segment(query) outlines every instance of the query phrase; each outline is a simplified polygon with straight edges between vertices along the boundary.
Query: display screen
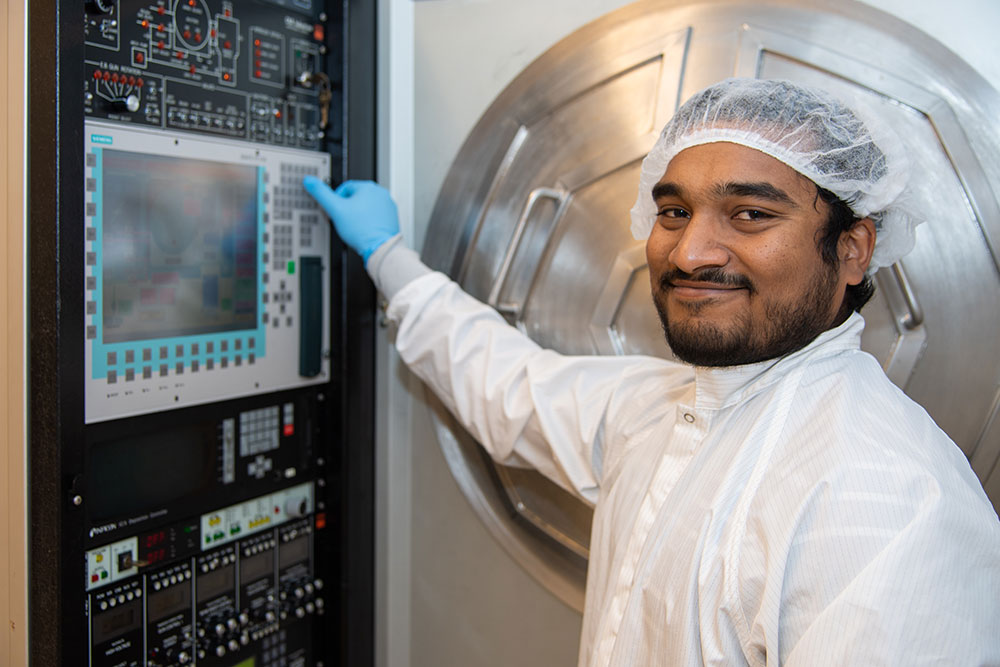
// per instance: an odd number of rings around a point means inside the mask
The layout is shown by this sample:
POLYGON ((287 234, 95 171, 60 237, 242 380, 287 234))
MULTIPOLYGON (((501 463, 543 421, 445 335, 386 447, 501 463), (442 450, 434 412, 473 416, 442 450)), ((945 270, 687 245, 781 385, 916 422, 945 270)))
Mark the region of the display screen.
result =
POLYGON ((268 550, 254 556, 241 560, 240 566, 240 574, 241 584, 245 585, 263 577, 273 574, 274 560, 272 550, 268 550))
POLYGON ((279 568, 284 569, 289 566, 307 559, 309 554, 309 544, 307 536, 302 536, 280 546, 279 559, 279 568))
POLYGON ((158 509, 181 498, 194 495, 215 483, 218 437, 214 422, 201 422, 196 424, 164 429, 120 439, 95 443, 91 450, 91 464, 89 470, 90 505, 91 519, 96 522, 126 515, 134 515, 158 509))
POLYGON ((234 566, 228 565, 209 572, 205 574, 200 574, 197 578, 197 603, 201 604, 218 596, 225 593, 232 593, 234 582, 234 566))
POLYGON ((112 343, 232 331, 256 328, 258 295, 258 180, 257 167, 151 155, 104 149, 102 161, 102 299, 103 343, 112 343))
POLYGON ((190 610, 191 604, 191 590, 189 584, 171 586, 161 591, 149 594, 147 610, 150 622, 155 622, 185 610, 190 610))
POLYGON ((139 628, 142 618, 140 603, 137 599, 111 610, 95 614, 93 618, 93 644, 97 645, 139 628))

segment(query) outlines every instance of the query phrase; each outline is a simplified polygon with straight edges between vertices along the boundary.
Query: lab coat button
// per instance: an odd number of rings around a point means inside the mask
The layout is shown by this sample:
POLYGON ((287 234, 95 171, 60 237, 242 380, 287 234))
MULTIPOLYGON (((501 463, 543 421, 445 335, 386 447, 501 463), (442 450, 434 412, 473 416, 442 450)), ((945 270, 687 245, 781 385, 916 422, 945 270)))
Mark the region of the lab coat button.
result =
POLYGON ((694 423, 695 421, 695 416, 690 413, 684 413, 683 417, 686 422, 690 423, 694 423))

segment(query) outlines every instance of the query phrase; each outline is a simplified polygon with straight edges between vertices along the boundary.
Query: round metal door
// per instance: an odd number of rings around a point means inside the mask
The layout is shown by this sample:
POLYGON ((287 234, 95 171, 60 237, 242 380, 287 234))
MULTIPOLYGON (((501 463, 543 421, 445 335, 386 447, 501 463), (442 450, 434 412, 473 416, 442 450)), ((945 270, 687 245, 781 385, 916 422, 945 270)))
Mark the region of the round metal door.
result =
MULTIPOLYGON (((916 249, 902 261, 877 273, 877 296, 862 310, 867 323, 862 346, 880 360, 890 378, 923 406, 966 453, 995 505, 1000 505, 1000 334, 1000 139, 995 122, 1000 116, 1000 97, 979 74, 927 35, 884 13, 853 2, 703 1, 647 0, 615 11, 559 42, 518 76, 480 119, 455 160, 437 200, 423 251, 425 262, 455 278, 467 292, 487 302, 541 345, 571 354, 641 354, 670 356, 651 299, 643 246, 629 234, 629 210, 635 198, 640 162, 679 103, 701 88, 728 76, 787 78, 862 98, 889 116, 914 150, 913 170, 927 222, 918 228, 916 249)), ((455 478, 481 518, 516 559, 557 596, 581 610, 592 509, 532 471, 495 465, 432 397, 438 438, 455 478)))

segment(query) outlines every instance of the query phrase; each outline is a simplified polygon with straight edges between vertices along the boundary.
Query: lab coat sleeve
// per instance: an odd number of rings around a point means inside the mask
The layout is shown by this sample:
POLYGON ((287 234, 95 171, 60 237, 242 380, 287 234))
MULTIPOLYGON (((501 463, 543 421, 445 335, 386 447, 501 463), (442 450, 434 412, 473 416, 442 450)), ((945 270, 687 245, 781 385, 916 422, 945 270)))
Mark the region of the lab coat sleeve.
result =
POLYGON ((604 456, 618 429, 608 435, 607 422, 636 407, 634 402, 625 400, 619 389, 644 384, 665 361, 640 357, 569 357, 545 350, 515 328, 510 326, 493 310, 467 294, 441 273, 427 274, 409 283, 391 299, 386 315, 398 325, 395 343, 399 354, 412 371, 425 382, 497 462, 531 466, 567 490, 592 503, 596 502, 604 456))

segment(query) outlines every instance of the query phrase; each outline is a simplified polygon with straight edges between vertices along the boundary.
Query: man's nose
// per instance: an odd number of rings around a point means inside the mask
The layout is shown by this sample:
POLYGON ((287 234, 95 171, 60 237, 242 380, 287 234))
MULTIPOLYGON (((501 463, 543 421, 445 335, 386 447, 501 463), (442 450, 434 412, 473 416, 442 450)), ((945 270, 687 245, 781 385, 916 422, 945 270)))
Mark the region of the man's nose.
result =
POLYGON ((702 268, 725 266, 729 259, 729 253, 722 241, 720 225, 709 215, 693 215, 680 231, 676 242, 667 259, 677 268, 691 275, 702 268))

